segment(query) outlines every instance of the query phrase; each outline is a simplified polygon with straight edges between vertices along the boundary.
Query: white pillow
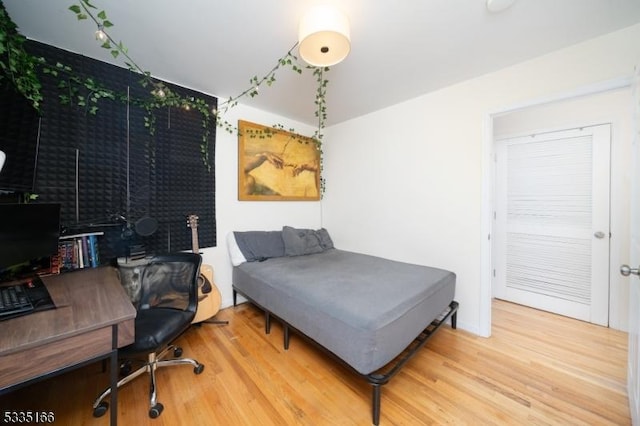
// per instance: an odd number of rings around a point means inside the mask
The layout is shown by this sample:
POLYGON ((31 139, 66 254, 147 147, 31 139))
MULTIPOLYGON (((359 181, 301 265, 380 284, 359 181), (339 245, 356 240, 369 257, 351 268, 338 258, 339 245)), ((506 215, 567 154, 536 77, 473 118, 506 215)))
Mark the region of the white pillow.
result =
POLYGON ((231 262, 233 266, 238 266, 241 264, 247 262, 245 257, 238 246, 233 232, 229 232, 226 237, 228 250, 231 262))

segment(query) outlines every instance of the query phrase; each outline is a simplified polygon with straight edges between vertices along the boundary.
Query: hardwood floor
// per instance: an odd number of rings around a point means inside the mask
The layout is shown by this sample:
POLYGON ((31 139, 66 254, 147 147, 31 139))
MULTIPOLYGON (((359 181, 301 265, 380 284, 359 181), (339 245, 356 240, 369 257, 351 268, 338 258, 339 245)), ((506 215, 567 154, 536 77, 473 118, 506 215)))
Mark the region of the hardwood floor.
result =
MULTIPOLYGON (((493 301, 493 335, 488 340, 445 325, 382 391, 381 425, 455 424, 620 425, 630 424, 626 387, 627 334, 617 331, 499 301, 493 301)), ((359 376, 294 334, 288 352, 282 349, 282 328, 273 320, 271 335, 264 335, 263 313, 252 306, 246 304, 221 311, 217 318, 231 320, 229 325, 204 325, 190 329, 180 340, 185 356, 194 357, 207 366, 199 377, 189 367, 181 366, 158 370, 158 398, 166 407, 161 416, 154 420, 147 418, 148 379, 141 376, 119 392, 119 425, 126 425, 362 425, 371 424, 371 387, 359 376)), ((1 410, 52 410, 59 425, 107 425, 108 416, 93 419, 91 405, 94 398, 109 381, 98 363, 15 391, 0 398, 1 410)))

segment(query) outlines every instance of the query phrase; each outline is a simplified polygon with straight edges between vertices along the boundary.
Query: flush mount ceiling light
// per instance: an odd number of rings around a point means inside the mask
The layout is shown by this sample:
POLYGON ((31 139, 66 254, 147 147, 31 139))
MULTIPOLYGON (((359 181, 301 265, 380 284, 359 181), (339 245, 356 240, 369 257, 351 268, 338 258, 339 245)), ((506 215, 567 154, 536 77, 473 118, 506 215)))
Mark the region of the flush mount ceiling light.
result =
POLYGON ((515 3, 515 0, 487 0, 486 5, 487 9, 491 12, 496 13, 504 11, 515 3))
POLYGON ((309 10, 303 17, 299 25, 299 53, 304 61, 314 66, 332 66, 342 61, 350 51, 350 32, 348 19, 339 11, 326 5, 318 5, 309 10))

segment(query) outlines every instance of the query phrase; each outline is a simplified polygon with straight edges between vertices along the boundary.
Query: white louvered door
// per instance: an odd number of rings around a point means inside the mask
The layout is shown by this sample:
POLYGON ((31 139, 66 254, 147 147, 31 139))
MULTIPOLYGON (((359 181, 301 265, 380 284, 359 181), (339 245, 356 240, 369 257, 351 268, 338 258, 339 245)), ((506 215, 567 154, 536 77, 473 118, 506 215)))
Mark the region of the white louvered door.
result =
POLYGON ((494 296, 506 300, 602 325, 608 325, 609 279, 609 247, 610 125, 601 125, 496 141, 496 205, 494 241, 494 296))

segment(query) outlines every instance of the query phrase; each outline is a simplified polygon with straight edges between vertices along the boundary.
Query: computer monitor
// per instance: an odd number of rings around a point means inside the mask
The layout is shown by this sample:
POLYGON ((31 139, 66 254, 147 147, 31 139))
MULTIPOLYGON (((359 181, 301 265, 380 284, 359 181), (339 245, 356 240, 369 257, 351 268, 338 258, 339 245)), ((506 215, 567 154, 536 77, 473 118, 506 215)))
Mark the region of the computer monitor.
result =
POLYGON ((13 266, 56 254, 58 250, 58 240, 60 233, 60 204, 43 203, 9 204, 0 204, 0 271, 13 266))

